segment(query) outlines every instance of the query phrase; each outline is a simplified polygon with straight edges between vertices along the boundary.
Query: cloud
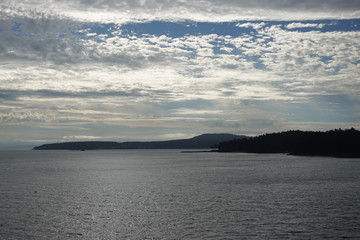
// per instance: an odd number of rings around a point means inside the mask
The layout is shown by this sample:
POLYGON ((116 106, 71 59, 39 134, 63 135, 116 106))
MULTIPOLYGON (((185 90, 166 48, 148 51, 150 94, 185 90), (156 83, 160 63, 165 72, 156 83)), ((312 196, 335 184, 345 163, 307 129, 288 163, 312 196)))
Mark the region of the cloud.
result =
POLYGON ((4 10, 5 6, 7 16, 17 14, 26 15, 33 11, 44 12, 45 14, 54 12, 66 17, 83 21, 99 22, 109 22, 124 23, 134 21, 145 21, 158 20, 177 21, 181 20, 208 21, 216 22, 223 21, 250 20, 257 20, 262 19, 267 20, 314 19, 359 18, 360 14, 360 3, 356 0, 334 0, 330 1, 326 0, 320 0, 316 1, 306 0, 301 1, 293 0, 288 0, 285 2, 281 0, 255 0, 251 1, 239 0, 206 0, 202 1, 182 0, 171 1, 163 0, 125 0, 121 1, 113 0, 65 0, 61 1, 51 0, 46 0, 16 1, 4 0, 1 5, 4 10))
MULTIPOLYGON (((359 56, 355 50, 360 48, 356 40, 359 36, 359 32, 292 32, 275 25, 261 24, 262 28, 258 28, 256 33, 231 37, 214 34, 185 36, 179 37, 147 35, 134 35, 130 37, 125 35, 113 35, 114 30, 112 26, 103 34, 93 34, 87 39, 74 35, 61 41, 70 42, 69 47, 80 46, 81 54, 69 53, 69 59, 63 62, 55 61, 35 54, 14 61, 12 57, 5 55, 8 63, 2 67, 2 81, 8 90, 3 89, 1 97, 6 100, 22 94, 41 97, 62 98, 77 97, 81 98, 98 97, 150 97, 173 96, 185 98, 198 95, 205 98, 216 98, 220 96, 245 98, 260 97, 269 99, 282 98, 286 95, 276 82, 283 82, 285 78, 296 79, 302 83, 314 80, 319 86, 331 79, 335 80, 340 77, 340 73, 356 75, 360 72, 357 67, 359 56), (220 84, 233 79, 232 89, 223 88, 221 92, 217 91, 220 84), (272 84, 264 85, 265 79, 277 79, 267 82, 272 84), (235 85, 243 81, 244 85, 235 85), (219 54, 217 49, 224 52, 219 54)), ((12 42, 15 55, 34 51, 32 44, 22 44, 27 40, 26 36, 12 42)), ((62 51, 56 52, 48 49, 55 47, 58 36, 54 38, 50 47, 45 44, 39 45, 39 52, 52 53, 54 59, 61 59, 62 51)), ((96 33, 94 28, 86 31, 86 33, 96 33)), ((305 89, 301 84, 297 91, 305 89)), ((350 78, 344 82, 354 82, 350 78)), ((37 42, 35 38, 29 42, 37 42)))
MULTIPOLYGON (((0 89, 0 98, 7 100, 16 100, 20 98, 28 97, 35 98, 40 98, 44 99, 48 98, 53 99, 78 98, 82 99, 93 98, 120 97, 139 97, 148 95, 148 93, 144 93, 143 89, 130 89, 127 91, 107 91, 103 90, 97 91, 91 90, 93 91, 59 91, 46 89, 30 90, 24 90, 4 89, 0 89)), ((161 91, 160 90, 161 94, 166 94, 166 91, 161 91)), ((154 90, 154 93, 158 91, 154 90)))
POLYGON ((240 23, 235 25, 238 27, 247 28, 251 28, 258 29, 262 28, 267 24, 263 22, 257 23, 247 22, 245 23, 240 23))
POLYGON ((73 135, 69 136, 63 136, 62 139, 66 141, 83 140, 87 141, 92 140, 101 139, 104 137, 100 136, 96 136, 80 135, 73 135))
MULTIPOLYGON (((164 129, 163 137, 183 132, 186 136, 196 131, 260 133, 272 129, 285 129, 302 121, 305 128, 327 126, 330 120, 337 126, 356 122, 358 118, 359 71, 360 55, 359 32, 357 27, 340 29, 354 20, 336 20, 336 26, 329 21, 301 21, 297 19, 319 18, 340 14, 340 18, 357 16, 358 2, 330 1, 288 1, 286 6, 280 1, 108 1, 40 1, 30 0, 17 4, 5 1, 0 4, 0 124, 6 127, 6 135, 10 137, 16 126, 25 131, 28 127, 39 133, 43 129, 51 129, 54 136, 81 138, 101 136, 100 129, 104 129, 104 136, 111 138, 124 132, 134 137, 139 128, 156 135, 159 128, 164 129), (262 19, 258 21, 239 21, 220 24, 213 22, 239 19, 262 19), (290 21, 267 21, 263 19, 293 19, 290 21), (155 19, 172 21, 151 22, 155 19), (68 131, 58 135, 62 128, 68 131), (200 23, 193 21, 210 21, 200 23)), ((44 134, 37 139, 47 138, 44 134)))
POLYGON ((360 5, 358 1, 354 0, 345 1, 339 0, 331 0, 333 1, 323 0, 314 1, 308 0, 301 1, 293 0, 287 0, 285 4, 283 0, 255 0, 251 1, 239 0, 221 0, 193 1, 189 0, 177 1, 155 0, 148 1, 132 0, 123 1, 107 0, 101 0, 95 1, 73 1, 72 6, 80 6, 86 9, 101 9, 109 11, 114 10, 119 10, 124 12, 141 14, 144 18, 148 18, 151 12, 156 19, 169 18, 181 19, 181 18, 198 20, 202 17, 209 21, 211 16, 214 20, 227 18, 234 20, 238 20, 242 18, 256 18, 255 15, 257 14, 268 19, 274 17, 278 19, 284 17, 291 18, 290 13, 300 13, 309 17, 317 18, 317 14, 331 16, 337 18, 336 13, 349 14, 359 14, 360 5))
POLYGON ((66 18, 39 11, 22 10, 11 8, 2 8, 0 14, 3 16, 0 20, 0 28, 1 32, 0 43, 0 57, 9 61, 51 61, 56 62, 61 64, 66 63, 73 63, 84 57, 84 46, 73 33, 78 23, 66 18))
POLYGON ((285 26, 285 27, 289 29, 300 28, 316 28, 320 29, 326 26, 327 25, 323 24, 317 23, 319 24, 313 23, 307 23, 295 22, 290 24, 289 24, 285 26))
POLYGON ((50 122, 54 120, 54 118, 53 118, 47 114, 44 114, 43 111, 34 111, 28 110, 22 111, 13 111, 2 113, 0 113, 0 123, 3 124, 15 123, 16 124, 20 122, 33 122, 31 123, 38 122, 50 122))

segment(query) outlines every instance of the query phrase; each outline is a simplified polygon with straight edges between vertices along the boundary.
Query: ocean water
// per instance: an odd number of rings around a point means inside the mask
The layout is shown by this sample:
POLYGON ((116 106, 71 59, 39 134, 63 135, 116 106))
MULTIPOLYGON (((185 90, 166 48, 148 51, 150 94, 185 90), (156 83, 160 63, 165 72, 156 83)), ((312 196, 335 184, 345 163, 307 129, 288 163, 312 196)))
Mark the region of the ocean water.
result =
POLYGON ((103 151, 0 151, 0 239, 161 239, 360 239, 360 159, 344 159, 321 157, 302 157, 272 154, 218 153, 201 152, 197 153, 183 153, 179 150, 111 150, 103 151))

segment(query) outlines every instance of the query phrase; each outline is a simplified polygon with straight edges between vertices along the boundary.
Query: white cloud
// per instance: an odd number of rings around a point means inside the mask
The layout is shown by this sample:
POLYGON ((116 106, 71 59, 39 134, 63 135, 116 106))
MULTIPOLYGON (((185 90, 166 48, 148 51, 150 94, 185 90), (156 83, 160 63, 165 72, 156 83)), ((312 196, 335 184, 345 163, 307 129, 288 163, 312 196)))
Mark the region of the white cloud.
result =
POLYGON ((300 28, 316 28, 320 29, 326 26, 325 24, 315 23, 304 23, 298 22, 294 22, 292 23, 285 26, 285 27, 289 29, 300 28))
POLYGON ((53 14, 55 12, 60 15, 83 21, 99 22, 112 22, 123 23, 131 21, 168 20, 172 21, 181 20, 206 21, 214 21, 257 20, 262 19, 266 20, 315 19, 320 19, 360 18, 360 3, 356 0, 335 0, 331 1, 323 0, 314 1, 306 0, 301 1, 287 0, 285 5, 282 0, 255 0, 251 1, 239 0, 206 0, 202 1, 182 0, 173 1, 163 0, 125 0, 121 1, 113 0, 65 0, 61 1, 53 0, 32 0, 26 1, 14 0, 3 0, 1 4, 2 13, 11 16, 18 14, 25 15, 35 11, 53 14))
POLYGON ((263 22, 259 23, 245 22, 247 23, 240 23, 235 25, 238 27, 247 28, 251 28, 258 29, 262 28, 267 24, 263 22))
MULTIPOLYGON (((93 91, 102 91, 110 88, 115 91, 131 91, 138 85, 145 91, 151 89, 166 90, 178 97, 197 96, 211 99, 219 96, 216 84, 229 79, 254 79, 253 86, 239 86, 239 89, 232 89, 232 94, 224 89, 231 97, 248 98, 261 96, 267 98, 282 98, 281 94, 270 94, 277 92, 273 86, 264 87, 261 82, 265 79, 276 79, 281 82, 285 78, 310 80, 316 78, 318 83, 334 77, 337 71, 350 72, 355 76, 359 72, 355 63, 360 57, 355 50, 360 48, 356 40, 359 36, 359 32, 349 32, 345 33, 335 32, 326 33, 316 32, 310 32, 302 33, 283 30, 278 27, 271 26, 260 30, 261 36, 256 39, 248 35, 233 38, 219 36, 215 34, 174 38, 163 36, 149 36, 128 38, 119 36, 105 38, 101 41, 93 39, 79 41, 64 39, 73 50, 70 50, 69 57, 76 64, 64 65, 57 61, 49 62, 52 58, 42 57, 33 48, 31 44, 23 44, 23 39, 13 42, 14 55, 24 56, 15 62, 11 62, 11 58, 7 55, 8 63, 2 67, 2 81, 8 89, 24 90, 45 88, 66 91, 82 91, 86 89, 93 91), (214 54, 214 48, 223 44, 231 44, 243 53, 231 54, 214 54), (271 71, 256 70, 254 64, 258 61, 251 58, 260 59, 266 69, 271 71), (81 49, 80 53, 74 53, 77 49, 81 49), (269 37, 274 40, 269 41, 269 37)), ((64 53, 60 51, 51 51, 58 43, 52 41, 39 47, 39 52, 51 53, 54 59, 61 59, 64 53)), ((223 46, 219 48, 230 52, 233 48, 223 46)), ((153 97, 159 98, 160 94, 153 97)))
MULTIPOLYGON (((10 1, 4 1, 0 5, 9 4, 0 10, 0 100, 0 119, 2 126, 10 127, 6 135, 11 136, 11 126, 32 126, 39 129, 70 130, 60 135, 76 139, 98 137, 99 133, 83 133, 94 125, 133 129, 141 127, 154 129, 159 127, 172 129, 173 133, 164 133, 163 137, 185 131, 190 128, 205 132, 210 130, 235 132, 245 128, 257 133, 269 129, 282 129, 296 126, 288 121, 297 122, 296 117, 305 113, 292 113, 295 117, 284 114, 289 111, 288 105, 277 102, 282 101, 302 109, 298 104, 318 104, 322 110, 327 102, 322 99, 314 99, 314 95, 342 94, 348 96, 358 96, 360 87, 358 82, 360 53, 359 32, 322 32, 318 31, 300 32, 287 30, 297 28, 322 28, 325 24, 294 22, 284 28, 267 22, 241 22, 238 27, 254 29, 255 34, 250 33, 235 37, 215 34, 201 35, 185 35, 180 37, 148 35, 121 35, 121 25, 112 25, 111 29, 98 34, 97 27, 105 25, 85 25, 85 20, 96 21, 98 17, 92 18, 95 10, 107 21, 124 22, 132 20, 146 21, 154 19, 170 19, 174 21, 184 19, 217 21, 243 18, 257 18, 253 13, 259 12, 261 17, 271 19, 270 13, 285 11, 284 18, 308 17, 307 10, 312 9, 311 13, 325 9, 327 13, 316 13, 314 18, 335 14, 336 8, 329 5, 324 1, 289 1, 289 7, 283 8, 279 1, 224 1, 216 8, 220 1, 109 1, 33 1, 10 5, 10 1), (81 21, 77 20, 73 16, 81 17, 81 21), (277 109, 276 113, 271 113, 272 109, 277 109), (261 9, 256 8, 261 3, 261 9)), ((355 15, 358 8, 356 1, 353 5, 332 1, 346 17, 355 15)), ((357 119, 357 101, 349 101, 349 110, 346 114, 349 119, 357 119)), ((303 127, 319 126, 306 119, 303 127)), ((334 103, 329 109, 339 112, 334 103)), ((114 136, 112 130, 106 136, 114 136)), ((344 124, 337 120, 336 126, 344 124)), ((275 18, 283 18, 275 14, 275 18)), ((330 126, 325 122, 322 126, 330 126)))

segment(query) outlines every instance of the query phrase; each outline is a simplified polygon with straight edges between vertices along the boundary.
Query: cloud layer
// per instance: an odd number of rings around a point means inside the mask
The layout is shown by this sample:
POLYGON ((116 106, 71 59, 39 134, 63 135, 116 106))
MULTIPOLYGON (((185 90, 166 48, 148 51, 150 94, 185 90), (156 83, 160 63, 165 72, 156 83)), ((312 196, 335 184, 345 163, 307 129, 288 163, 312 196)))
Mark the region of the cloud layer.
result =
POLYGON ((42 141, 78 139, 113 139, 165 138, 169 136, 190 136, 207 132, 230 132, 242 134, 258 134, 266 132, 298 128, 305 129, 327 129, 337 127, 359 127, 360 111, 360 82, 360 44, 359 19, 351 19, 359 13, 359 1, 286 1, 216 1, 84 1, 30 1, 14 4, 13 0, 0 3, 0 124, 2 128, 1 136, 4 141, 42 141), (333 16, 330 20, 308 20, 310 14, 312 19, 333 16), (251 22, 242 19, 263 19, 251 22), (271 21, 266 19, 281 19, 284 21, 271 21), (234 22, 218 22, 226 19, 234 22))
POLYGON ((4 0, 1 5, 2 13, 13 15, 19 13, 26 16, 30 13, 24 9, 31 9, 31 11, 42 11, 48 14, 58 13, 60 15, 80 19, 84 21, 127 22, 131 21, 166 20, 223 21, 248 20, 256 20, 261 19, 265 20, 316 19, 359 18, 360 14, 360 6, 359 1, 355 0, 320 0, 316 1, 306 0, 301 1, 293 0, 255 0, 251 1, 239 0, 203 0, 199 1, 187 0, 177 0, 173 1, 163 0, 125 0, 121 1, 115 0, 64 0, 60 1, 54 0, 34 0, 20 1, 4 0))

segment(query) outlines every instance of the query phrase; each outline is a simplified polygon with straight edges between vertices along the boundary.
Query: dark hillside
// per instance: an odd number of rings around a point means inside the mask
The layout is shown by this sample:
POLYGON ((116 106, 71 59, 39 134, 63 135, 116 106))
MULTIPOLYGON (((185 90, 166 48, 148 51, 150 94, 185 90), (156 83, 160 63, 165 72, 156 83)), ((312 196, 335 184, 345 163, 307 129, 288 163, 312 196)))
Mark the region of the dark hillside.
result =
POLYGON ((108 149, 204 149, 213 147, 221 142, 239 138, 243 138, 246 136, 241 136, 230 134, 205 134, 188 139, 173 140, 163 141, 141 142, 104 142, 100 141, 78 142, 74 142, 56 143, 46 144, 32 148, 35 150, 85 150, 108 149))
POLYGON ((287 153, 295 155, 319 155, 345 157, 360 157, 360 131, 356 130, 354 128, 346 130, 337 129, 325 132, 299 131, 291 131, 267 134, 255 137, 234 140, 220 143, 218 146, 219 152, 238 152, 261 153, 287 153))

